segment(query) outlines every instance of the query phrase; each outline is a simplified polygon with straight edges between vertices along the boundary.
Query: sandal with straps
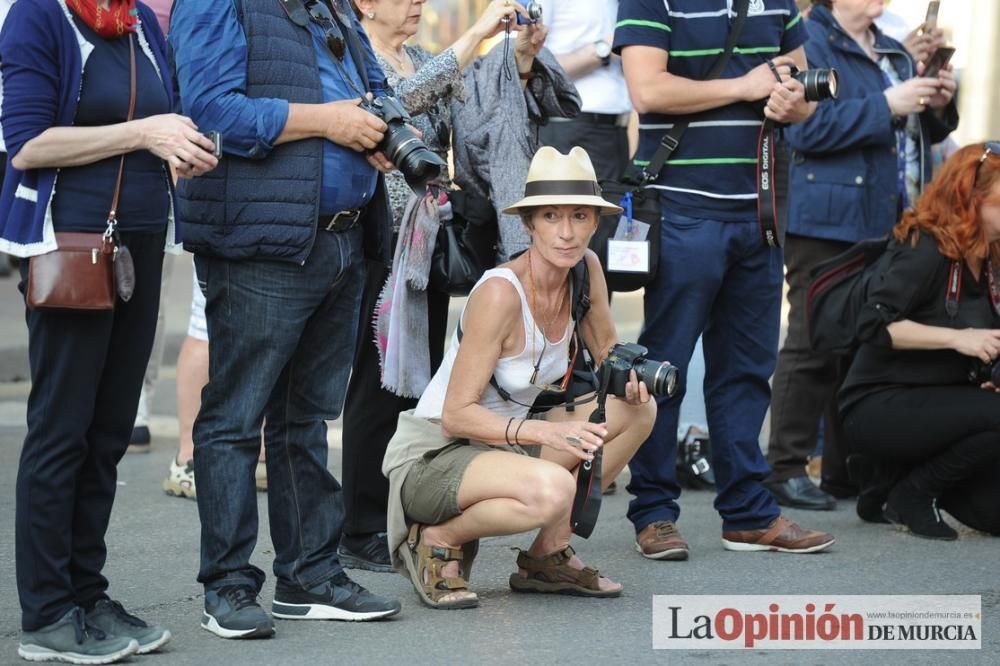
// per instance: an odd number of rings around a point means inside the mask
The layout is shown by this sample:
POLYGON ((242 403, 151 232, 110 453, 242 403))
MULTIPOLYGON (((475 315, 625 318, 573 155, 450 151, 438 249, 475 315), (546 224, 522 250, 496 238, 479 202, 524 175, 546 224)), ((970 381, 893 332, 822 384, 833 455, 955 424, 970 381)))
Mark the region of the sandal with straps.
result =
POLYGON ((526 571, 527 577, 516 573, 511 574, 509 581, 510 588, 517 592, 548 593, 601 598, 619 597, 623 589, 602 590, 599 585, 599 570, 586 566, 582 569, 576 569, 568 563, 576 553, 569 545, 564 549, 540 558, 531 557, 526 551, 518 549, 517 566, 526 571))
POLYGON ((462 570, 463 550, 428 545, 423 543, 421 526, 415 523, 410 529, 406 542, 399 548, 398 552, 405 564, 416 592, 423 603, 433 608, 446 610, 478 607, 478 597, 468 589, 468 584, 462 576, 446 577, 442 575, 442 569, 449 561, 459 561, 462 570), (463 592, 468 594, 456 599, 444 600, 447 596, 463 592))

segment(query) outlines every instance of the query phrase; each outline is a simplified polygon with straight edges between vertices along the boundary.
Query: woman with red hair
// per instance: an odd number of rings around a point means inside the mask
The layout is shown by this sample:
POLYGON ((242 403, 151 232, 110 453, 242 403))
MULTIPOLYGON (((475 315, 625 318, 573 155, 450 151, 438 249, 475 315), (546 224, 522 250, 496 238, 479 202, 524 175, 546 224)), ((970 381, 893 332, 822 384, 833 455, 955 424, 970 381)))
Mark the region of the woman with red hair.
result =
POLYGON ((905 526, 917 536, 951 541, 958 533, 941 519, 940 507, 968 526, 1000 536, 1000 489, 995 482, 1000 472, 1000 383, 991 379, 991 369, 1000 377, 1000 272, 1000 142, 969 145, 954 154, 895 228, 888 251, 871 283, 869 295, 858 321, 858 338, 862 343, 840 394, 840 409, 852 447, 878 462, 879 480, 862 490, 858 511, 863 518, 905 526))

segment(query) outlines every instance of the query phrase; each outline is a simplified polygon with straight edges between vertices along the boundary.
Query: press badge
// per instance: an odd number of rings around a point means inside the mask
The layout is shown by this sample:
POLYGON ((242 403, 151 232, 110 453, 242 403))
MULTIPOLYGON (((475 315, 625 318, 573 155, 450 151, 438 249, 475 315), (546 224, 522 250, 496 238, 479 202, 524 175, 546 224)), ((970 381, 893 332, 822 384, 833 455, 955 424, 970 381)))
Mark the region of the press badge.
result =
POLYGON ((650 225, 634 219, 630 220, 624 214, 620 219, 614 237, 607 242, 607 271, 644 273, 649 271, 649 243, 646 239, 650 225))

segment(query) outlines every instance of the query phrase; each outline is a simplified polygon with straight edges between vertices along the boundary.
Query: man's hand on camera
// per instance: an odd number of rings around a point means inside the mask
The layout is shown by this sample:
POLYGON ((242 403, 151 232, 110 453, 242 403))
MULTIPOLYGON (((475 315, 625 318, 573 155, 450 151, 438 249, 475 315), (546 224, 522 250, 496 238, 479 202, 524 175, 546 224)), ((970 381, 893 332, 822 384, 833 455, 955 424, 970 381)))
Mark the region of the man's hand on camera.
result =
POLYGON ((804 121, 814 112, 816 103, 806 101, 804 84, 793 78, 787 78, 781 84, 775 83, 767 102, 764 111, 766 117, 776 122, 795 124, 804 121))
POLYGON ((382 120, 359 106, 361 100, 357 98, 349 100, 342 100, 324 104, 328 119, 325 135, 328 140, 343 146, 359 152, 374 150, 383 139, 387 126, 382 120))
POLYGON ((388 173, 395 169, 394 165, 385 155, 382 151, 376 151, 367 155, 367 161, 376 169, 383 173, 388 173))
MULTIPOLYGON (((757 102, 769 97, 774 89, 777 82, 773 72, 766 62, 765 62, 746 73, 735 82, 742 87, 742 100, 749 102, 757 102)), ((791 71, 791 66, 795 64, 793 59, 787 56, 779 56, 771 60, 783 80, 789 79, 791 71)))

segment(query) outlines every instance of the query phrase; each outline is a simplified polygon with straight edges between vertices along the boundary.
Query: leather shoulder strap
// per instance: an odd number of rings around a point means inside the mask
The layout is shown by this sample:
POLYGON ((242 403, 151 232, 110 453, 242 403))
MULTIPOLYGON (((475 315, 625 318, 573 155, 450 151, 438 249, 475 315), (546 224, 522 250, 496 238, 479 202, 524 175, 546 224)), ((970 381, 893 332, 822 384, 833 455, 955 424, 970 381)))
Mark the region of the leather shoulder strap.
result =
MULTIPOLYGON (((134 33, 129 33, 130 69, 130 97, 127 117, 127 121, 133 120, 134 116, 136 101, 136 92, 137 84, 135 44, 134 33)), ((117 208, 119 201, 126 153, 122 153, 120 160, 119 167, 112 201, 108 216, 108 225, 113 228, 117 223, 117 208)))

